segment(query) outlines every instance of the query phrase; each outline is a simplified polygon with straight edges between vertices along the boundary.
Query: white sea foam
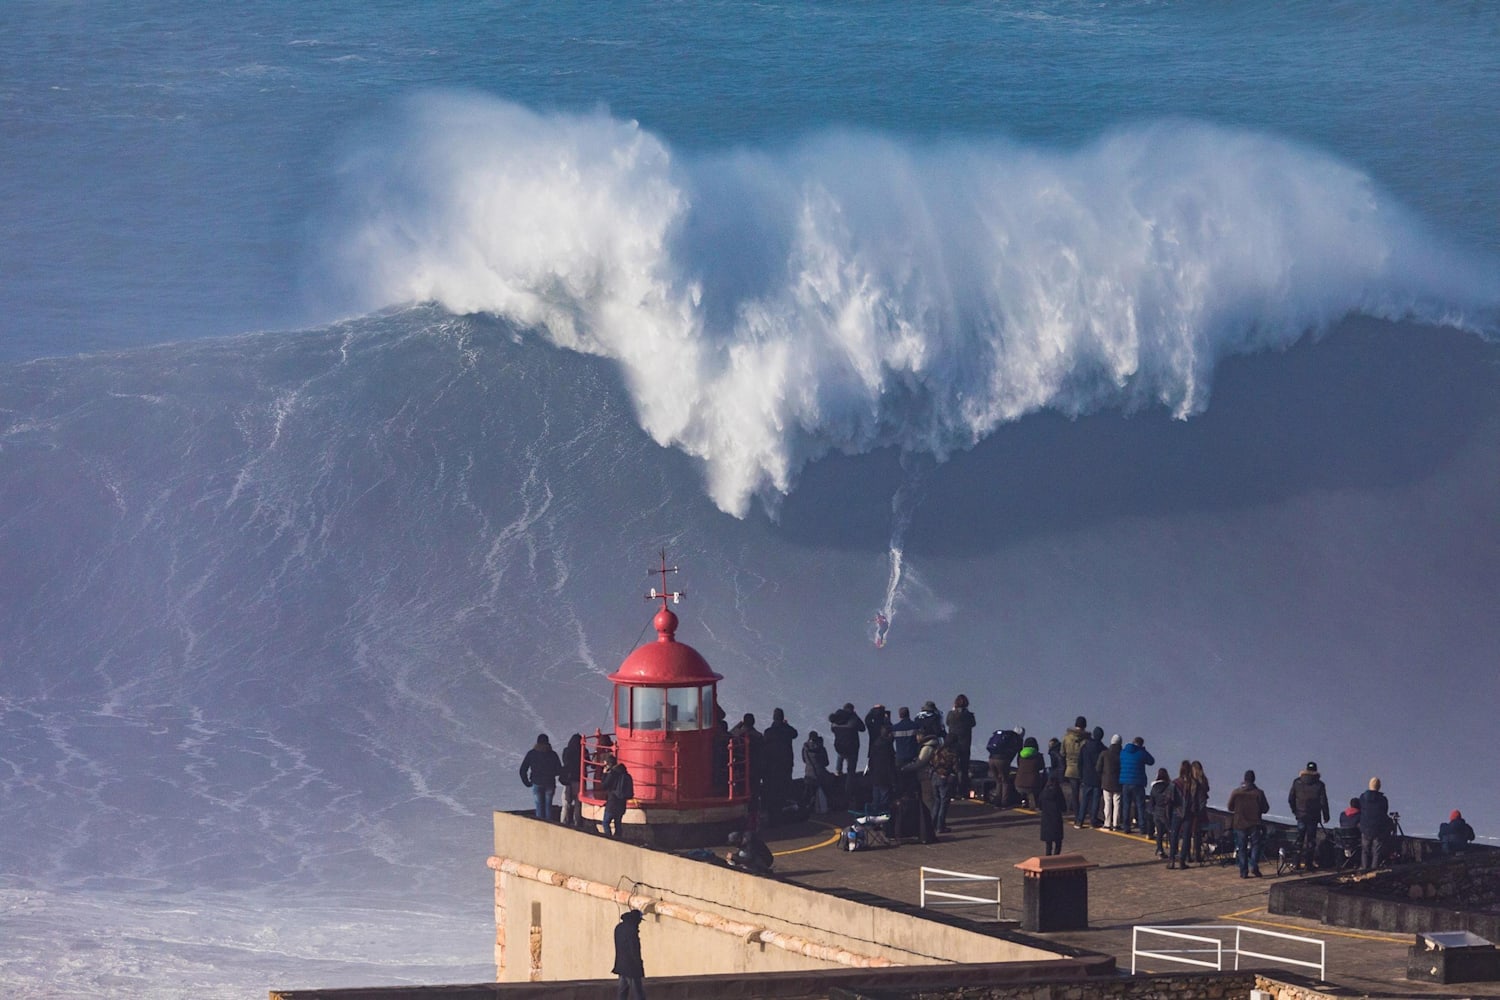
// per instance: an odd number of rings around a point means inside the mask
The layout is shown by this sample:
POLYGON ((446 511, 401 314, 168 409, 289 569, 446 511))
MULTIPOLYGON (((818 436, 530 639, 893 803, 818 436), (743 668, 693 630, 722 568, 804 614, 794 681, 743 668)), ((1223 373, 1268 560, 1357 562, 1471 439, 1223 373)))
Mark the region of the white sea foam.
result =
POLYGON ((1205 407, 1214 365, 1228 355, 1285 346, 1354 312, 1492 331, 1500 296, 1494 272, 1443 246, 1363 174, 1328 157, 1264 135, 1191 122, 1163 122, 1117 131, 1077 150, 1045 150, 999 142, 920 143, 846 132, 817 135, 792 148, 687 157, 636 124, 605 115, 545 115, 476 95, 430 95, 411 103, 402 122, 349 161, 349 218, 340 250, 365 308, 432 299, 457 312, 489 312, 542 328, 557 346, 614 358, 625 373, 642 426, 658 441, 704 460, 710 494, 722 509, 742 517, 757 495, 773 509, 804 463, 830 451, 859 452, 887 445, 940 458, 977 442, 1003 423, 1044 407, 1075 415, 1101 407, 1161 405, 1183 418, 1205 407))

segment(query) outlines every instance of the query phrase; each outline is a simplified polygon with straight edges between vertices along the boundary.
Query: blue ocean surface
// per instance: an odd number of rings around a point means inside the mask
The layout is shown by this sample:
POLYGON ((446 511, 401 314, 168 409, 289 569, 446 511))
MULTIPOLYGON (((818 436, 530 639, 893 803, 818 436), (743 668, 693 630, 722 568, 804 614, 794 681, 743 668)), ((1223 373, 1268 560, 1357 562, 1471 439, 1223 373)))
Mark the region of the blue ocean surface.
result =
POLYGON ((1253 767, 1282 815, 1280 788, 1315 758, 1338 802, 1379 774, 1411 833, 1430 833, 1456 807, 1490 840, 1500 828, 1493 780, 1467 777, 1490 753, 1500 629, 1500 184, 1500 13, 1491 4, 837 3, 99 5, 20 1, 0 6, 0 933, 0 978, 13 996, 232 997, 283 987, 484 981, 493 977, 489 810, 527 804, 514 770, 536 735, 609 728, 606 677, 645 632, 644 571, 665 546, 690 588, 679 634, 722 672, 729 713, 783 708, 804 733, 836 706, 971 699, 981 727, 1060 733, 1077 715, 1209 768, 1215 805, 1253 767), (875 612, 891 622, 884 649, 869 641, 875 612))

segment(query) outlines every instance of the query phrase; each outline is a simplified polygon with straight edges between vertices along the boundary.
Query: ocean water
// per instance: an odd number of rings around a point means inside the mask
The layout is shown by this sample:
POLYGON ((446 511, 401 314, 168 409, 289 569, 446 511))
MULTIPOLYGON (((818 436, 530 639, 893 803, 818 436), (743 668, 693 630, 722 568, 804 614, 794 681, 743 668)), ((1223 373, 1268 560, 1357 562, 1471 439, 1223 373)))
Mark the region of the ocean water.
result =
POLYGON ((662 547, 683 567, 682 631, 722 674, 730 713, 783 707, 804 733, 845 700, 902 704, 969 693, 981 724, 1059 733, 1079 713, 1126 738, 1143 734, 1161 763, 1203 759, 1219 805, 1244 768, 1256 768, 1277 812, 1298 768, 1317 759, 1338 802, 1380 774, 1409 832, 1429 833, 1456 807, 1488 838, 1500 829, 1488 759, 1500 638, 1500 196, 1490 163, 1500 135, 1500 14, 1487 5, 869 4, 446 5, 258 3, 226 11, 172 2, 108 7, 18 1, 0 8, 0 882, 0 979, 15 996, 233 997, 280 987, 478 981, 492 977, 488 813, 527 802, 514 771, 535 735, 608 728, 606 677, 647 631, 646 570, 662 547), (869 642, 877 610, 892 622, 885 649, 869 642))

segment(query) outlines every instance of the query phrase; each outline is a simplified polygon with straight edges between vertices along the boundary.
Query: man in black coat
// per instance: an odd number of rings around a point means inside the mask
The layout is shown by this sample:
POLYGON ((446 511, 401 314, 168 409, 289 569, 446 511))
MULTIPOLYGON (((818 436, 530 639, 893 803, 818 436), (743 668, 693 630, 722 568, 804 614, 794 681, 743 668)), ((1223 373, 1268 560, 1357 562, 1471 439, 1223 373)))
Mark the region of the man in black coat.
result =
POLYGON ((834 748, 836 756, 835 775, 852 777, 857 770, 857 763, 860 746, 860 734, 866 730, 865 724, 856 711, 852 703, 846 703, 842 708, 830 714, 828 718, 834 735, 834 748))
POLYGON ((1308 869, 1313 868, 1318 827, 1330 819, 1329 805, 1325 786, 1319 774, 1316 762, 1309 761, 1306 767, 1292 783, 1288 796, 1289 807, 1297 823, 1298 869, 1308 869))
POLYGON ((632 909, 622 913, 614 932, 615 958, 612 970, 618 977, 617 1000, 645 1000, 643 960, 641 950, 639 930, 643 915, 640 911, 632 909))
POLYGON ((783 709, 777 707, 773 712, 773 721, 764 731, 762 740, 764 757, 763 784, 766 811, 773 826, 780 821, 784 807, 791 794, 795 756, 795 742, 799 735, 798 730, 786 721, 783 709))
POLYGON ((533 791, 535 818, 550 820, 553 799, 557 780, 562 773, 562 762, 550 744, 547 734, 540 734, 534 747, 525 755, 519 769, 520 777, 524 785, 533 791))
POLYGON ((1381 791, 1381 783, 1379 777, 1371 777, 1367 790, 1359 796, 1360 809, 1359 820, 1362 854, 1362 870, 1366 872, 1374 870, 1384 858, 1386 839, 1390 831, 1389 806, 1388 799, 1381 791))

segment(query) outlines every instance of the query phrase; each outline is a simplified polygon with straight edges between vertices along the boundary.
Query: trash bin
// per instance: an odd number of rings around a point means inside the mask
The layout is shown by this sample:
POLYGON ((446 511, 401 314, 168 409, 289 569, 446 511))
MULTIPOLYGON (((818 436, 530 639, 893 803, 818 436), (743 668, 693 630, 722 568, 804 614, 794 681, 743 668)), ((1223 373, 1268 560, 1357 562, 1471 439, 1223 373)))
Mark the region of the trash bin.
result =
POLYGON ((1500 980, 1500 952, 1493 943, 1469 931, 1421 932, 1409 950, 1407 979, 1440 983, 1480 982, 1500 980))
POLYGON ((1023 930, 1038 932, 1088 929, 1088 901, 1087 870, 1098 866, 1088 862, 1084 856, 1076 853, 1041 857, 1032 857, 1014 866, 1023 872, 1023 907, 1021 925, 1023 930))

